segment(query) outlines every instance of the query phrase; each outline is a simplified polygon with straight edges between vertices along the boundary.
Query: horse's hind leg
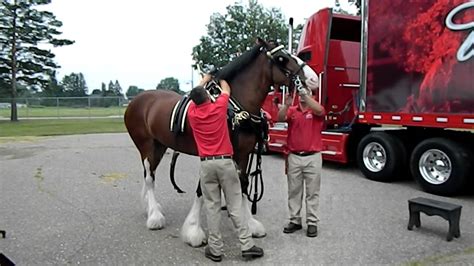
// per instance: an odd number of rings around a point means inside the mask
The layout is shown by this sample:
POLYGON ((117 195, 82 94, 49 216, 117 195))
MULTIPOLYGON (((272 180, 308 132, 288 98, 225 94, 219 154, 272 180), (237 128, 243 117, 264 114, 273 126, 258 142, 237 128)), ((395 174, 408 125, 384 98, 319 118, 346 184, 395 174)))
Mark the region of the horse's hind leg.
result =
POLYGON ((155 175, 156 169, 162 158, 167 148, 158 142, 157 141, 149 140, 146 148, 142 150, 142 157, 144 169, 145 181, 143 187, 142 193, 143 199, 146 205, 147 211, 147 227, 150 229, 160 229, 164 227, 165 223, 165 218, 162 212, 161 205, 157 201, 154 192, 155 175))

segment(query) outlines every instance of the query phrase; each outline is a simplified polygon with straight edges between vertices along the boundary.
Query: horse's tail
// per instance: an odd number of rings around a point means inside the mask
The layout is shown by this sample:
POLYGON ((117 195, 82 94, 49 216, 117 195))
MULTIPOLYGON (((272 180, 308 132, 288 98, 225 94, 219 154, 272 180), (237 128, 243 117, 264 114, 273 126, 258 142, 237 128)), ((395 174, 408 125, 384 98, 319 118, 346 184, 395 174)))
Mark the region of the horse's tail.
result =
POLYGON ((179 155, 179 152, 175 151, 174 150, 173 155, 171 160, 170 169, 170 180, 173 186, 178 193, 185 193, 185 191, 181 190, 178 186, 175 181, 174 172, 177 159, 179 155))

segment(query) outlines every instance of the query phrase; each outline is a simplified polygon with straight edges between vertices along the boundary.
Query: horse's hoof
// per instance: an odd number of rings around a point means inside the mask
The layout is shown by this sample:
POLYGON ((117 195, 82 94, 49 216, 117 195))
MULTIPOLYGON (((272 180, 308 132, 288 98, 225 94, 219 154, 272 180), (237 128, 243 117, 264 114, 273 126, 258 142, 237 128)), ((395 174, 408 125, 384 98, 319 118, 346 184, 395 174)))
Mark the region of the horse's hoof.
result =
POLYGON ((201 247, 207 244, 207 241, 206 236, 203 230, 196 226, 191 226, 193 227, 183 227, 181 234, 181 236, 184 242, 191 246, 196 248, 201 247))
POLYGON ((162 215, 153 215, 149 217, 146 224, 147 224, 147 228, 151 230, 159 230, 165 227, 165 217, 162 215))
POLYGON ((185 240, 185 244, 186 243, 192 247, 197 248, 199 248, 207 245, 207 241, 206 239, 200 240, 197 238, 193 238, 195 239, 191 239, 185 240))
POLYGON ((266 237, 267 234, 265 233, 263 234, 252 234, 252 237, 255 238, 262 238, 266 237))
POLYGON ((207 245, 207 241, 202 241, 200 244, 194 245, 190 243, 186 243, 189 245, 194 248, 199 248, 203 247, 207 245))
POLYGON ((160 224, 161 223, 147 222, 147 228, 150 230, 160 230, 164 228, 164 225, 160 224))

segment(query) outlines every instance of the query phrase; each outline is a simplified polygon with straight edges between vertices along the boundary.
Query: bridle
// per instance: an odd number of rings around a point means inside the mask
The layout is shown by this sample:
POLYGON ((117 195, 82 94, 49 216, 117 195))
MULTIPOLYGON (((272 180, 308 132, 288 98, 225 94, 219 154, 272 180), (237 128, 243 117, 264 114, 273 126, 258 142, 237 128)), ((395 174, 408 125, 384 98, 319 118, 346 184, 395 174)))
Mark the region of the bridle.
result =
POLYGON ((270 61, 271 73, 271 80, 273 80, 273 64, 294 84, 296 88, 301 88, 303 85, 301 80, 298 75, 303 69, 307 65, 304 62, 297 65, 300 67, 293 72, 285 66, 281 64, 284 60, 283 55, 288 58, 288 60, 293 58, 293 56, 284 50, 284 46, 282 45, 276 47, 269 51, 263 46, 259 49, 266 50, 266 54, 270 61), (279 52, 283 54, 282 56, 278 56, 279 52))

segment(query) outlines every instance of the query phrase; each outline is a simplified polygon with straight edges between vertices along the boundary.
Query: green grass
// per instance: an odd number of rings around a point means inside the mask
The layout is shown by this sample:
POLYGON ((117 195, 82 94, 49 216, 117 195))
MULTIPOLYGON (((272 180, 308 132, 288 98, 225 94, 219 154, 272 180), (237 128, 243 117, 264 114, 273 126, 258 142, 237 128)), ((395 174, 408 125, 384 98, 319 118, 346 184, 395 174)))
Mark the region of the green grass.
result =
POLYGON ((18 122, 0 121, 0 137, 38 136, 44 136, 67 135, 76 134, 99 133, 104 133, 127 132, 122 118, 98 118, 96 119, 60 119, 38 120, 21 120, 18 122))
MULTIPOLYGON (((90 108, 82 107, 84 108, 61 107, 40 107, 18 108, 18 118, 35 117, 102 117, 123 115, 125 111, 126 107, 120 107, 116 106, 114 107, 96 107, 90 108)), ((7 108, 3 109, 0 109, 0 117, 10 118, 11 113, 11 109, 7 108)))

